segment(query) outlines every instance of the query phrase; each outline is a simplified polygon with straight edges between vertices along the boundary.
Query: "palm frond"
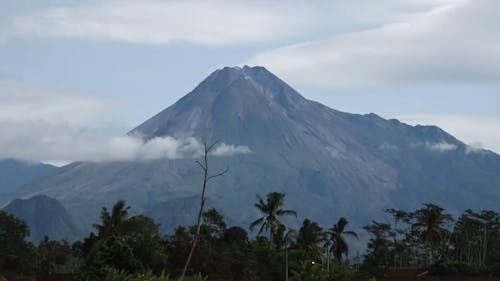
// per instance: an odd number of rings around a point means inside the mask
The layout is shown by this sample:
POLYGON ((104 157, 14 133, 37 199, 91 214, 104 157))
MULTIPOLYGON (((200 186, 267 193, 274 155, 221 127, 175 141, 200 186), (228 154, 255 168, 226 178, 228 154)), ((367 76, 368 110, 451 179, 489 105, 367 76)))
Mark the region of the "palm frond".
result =
POLYGON ((290 215, 297 217, 297 212, 293 210, 279 210, 275 213, 279 216, 290 215))
POLYGON ((261 224, 262 224, 265 219, 266 218, 262 217, 258 219, 251 223, 249 227, 251 231, 253 231, 255 227, 261 224))
POLYGON ((354 238, 359 239, 358 234, 356 232, 352 231, 344 231, 344 235, 354 237, 354 238))

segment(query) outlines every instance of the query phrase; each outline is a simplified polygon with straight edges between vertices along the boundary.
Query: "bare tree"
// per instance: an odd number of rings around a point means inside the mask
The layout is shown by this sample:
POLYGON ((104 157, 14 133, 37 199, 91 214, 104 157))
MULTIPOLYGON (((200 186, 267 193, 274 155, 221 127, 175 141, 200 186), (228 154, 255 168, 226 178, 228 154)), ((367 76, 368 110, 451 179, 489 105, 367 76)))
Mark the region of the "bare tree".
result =
POLYGON ((206 201, 206 191, 209 181, 213 179, 221 176, 228 172, 229 168, 227 168, 220 172, 212 175, 209 174, 208 160, 208 156, 210 152, 218 142, 215 142, 208 147, 205 141, 204 146, 204 153, 203 162, 197 160, 196 162, 201 168, 203 172, 203 181, 201 198, 200 207, 198 215, 196 231, 193 237, 191 248, 184 267, 181 275, 177 281, 183 281, 185 276, 194 252, 196 245, 198 241, 201 227, 203 223, 203 214, 206 201))

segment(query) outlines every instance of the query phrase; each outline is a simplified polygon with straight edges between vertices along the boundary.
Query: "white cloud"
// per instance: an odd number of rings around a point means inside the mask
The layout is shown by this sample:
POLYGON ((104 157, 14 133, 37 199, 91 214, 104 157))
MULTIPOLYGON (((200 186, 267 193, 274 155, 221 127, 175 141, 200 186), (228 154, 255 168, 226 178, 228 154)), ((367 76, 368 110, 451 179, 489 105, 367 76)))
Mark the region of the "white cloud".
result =
MULTIPOLYGON (((67 163, 77 161, 104 162, 117 161, 143 161, 159 159, 175 159, 200 157, 203 152, 203 145, 197 140, 191 137, 180 139, 169 137, 159 137, 146 141, 134 136, 124 136, 104 138, 96 138, 94 135, 57 124, 35 123, 22 123, 10 124, 0 121, 0 129, 5 133, 0 135, 0 158, 13 158, 33 162, 60 163, 67 163)), ((229 156, 249 153, 250 149, 244 146, 222 144, 216 147, 213 153, 214 156, 229 156)))
POLYGON ((392 84, 400 85, 429 83, 434 84, 454 82, 455 83, 497 83, 500 75, 500 31, 497 27, 500 23, 500 2, 493 0, 462 1, 458 0, 441 3, 429 11, 397 17, 392 21, 370 29, 345 33, 325 39, 309 41, 263 52, 254 56, 246 63, 251 64, 264 65, 287 80, 297 84, 325 87, 361 87, 392 84))
POLYGON ((471 153, 480 153, 484 152, 484 148, 485 149, 483 144, 479 142, 475 143, 474 143, 467 145, 465 152, 468 154, 471 153))
POLYGON ((399 150, 399 147, 396 145, 385 142, 383 143, 379 146, 380 151, 381 150, 382 150, 386 151, 391 152, 399 150))
MULTIPOLYGON (((110 112, 117 108, 117 103, 76 94, 50 91, 32 87, 27 87, 12 83, 0 82, 0 139, 0 158, 14 158, 32 162, 67 163, 75 161, 93 161, 97 162, 116 161, 147 160, 164 158, 173 159, 197 157, 202 154, 203 148, 199 141, 192 137, 177 139, 170 137, 154 138, 146 142, 139 137, 122 135, 127 129, 115 124, 108 124, 102 121, 111 119, 110 112)), ((215 148, 213 155, 218 156, 226 156, 247 153, 251 150, 247 147, 222 143, 215 148)))
POLYGON ((251 153, 251 152, 250 148, 246 146, 236 145, 228 145, 224 143, 222 143, 216 147, 212 153, 213 155, 220 156, 228 156, 238 154, 244 154, 251 153))
POLYGON ((457 149, 457 146, 455 144, 451 144, 446 142, 441 142, 439 143, 426 143, 425 146, 429 149, 433 151, 440 152, 445 152, 455 150, 457 149))
POLYGON ((114 0, 55 7, 19 16, 9 16, 14 18, 4 29, 5 36, 12 38, 60 38, 152 44, 190 43, 216 46, 255 43, 267 43, 306 37, 316 38, 323 33, 340 33, 346 30, 358 29, 381 24, 424 11, 436 5, 450 2, 454 0, 415 0, 405 1, 383 0, 377 1, 367 0, 305 1, 301 0, 283 1, 233 1, 227 0, 205 1, 188 0, 180 1, 146 0, 139 1, 127 0, 118 1, 114 0))
POLYGON ((469 145, 470 151, 477 150, 481 148, 488 149, 500 154, 500 116, 482 116, 431 114, 415 114, 411 115, 402 115, 397 117, 400 121, 413 125, 437 125, 460 140, 469 145))
POLYGON ((455 150, 458 148, 457 145, 443 141, 441 142, 413 142, 408 145, 412 148, 416 148, 423 147, 427 149, 432 151, 441 153, 455 150))
POLYGON ((92 4, 54 8, 29 15, 22 16, 15 19, 10 29, 11 36, 16 37, 62 38, 85 39, 100 41, 111 41, 152 44, 166 44, 187 42, 196 44, 217 45, 224 45, 272 41, 292 36, 305 24, 306 18, 300 16, 299 11, 280 4, 261 1, 230 1, 226 0, 212 1, 170 1, 149 0, 145 1, 103 1, 92 4))

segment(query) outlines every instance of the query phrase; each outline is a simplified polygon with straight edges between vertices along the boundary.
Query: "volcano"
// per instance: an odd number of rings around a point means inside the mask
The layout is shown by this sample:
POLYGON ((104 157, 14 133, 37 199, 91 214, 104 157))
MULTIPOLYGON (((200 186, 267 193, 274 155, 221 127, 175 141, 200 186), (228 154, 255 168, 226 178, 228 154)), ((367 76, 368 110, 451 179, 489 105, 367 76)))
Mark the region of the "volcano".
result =
MULTIPOLYGON (((253 205, 257 194, 264 195, 271 191, 285 192, 287 208, 298 211, 299 219, 288 222, 296 227, 305 216, 329 228, 341 216, 347 217, 354 226, 361 227, 374 219, 383 218, 385 208, 410 209, 420 207, 422 203, 435 203, 456 214, 468 208, 500 210, 500 156, 490 151, 473 149, 436 126, 411 126, 393 119, 387 120, 373 114, 360 115, 341 112, 305 98, 286 83, 264 68, 246 67, 226 67, 215 71, 186 96, 128 133, 147 141, 162 137, 181 139, 192 138, 209 143, 217 140, 247 148, 247 153, 210 157, 210 169, 216 171, 227 166, 230 172, 210 183, 208 191, 208 205, 217 209, 224 215, 229 223, 246 227, 258 215, 253 205)), ((125 199, 135 212, 148 214, 156 219, 165 231, 170 231, 179 225, 193 224, 200 193, 202 175, 194 159, 189 158, 98 163, 81 162, 68 165, 24 187, 15 197, 28 197, 38 194, 45 194, 60 201, 82 229, 88 229, 97 219, 101 207, 111 205, 119 199, 125 199)))

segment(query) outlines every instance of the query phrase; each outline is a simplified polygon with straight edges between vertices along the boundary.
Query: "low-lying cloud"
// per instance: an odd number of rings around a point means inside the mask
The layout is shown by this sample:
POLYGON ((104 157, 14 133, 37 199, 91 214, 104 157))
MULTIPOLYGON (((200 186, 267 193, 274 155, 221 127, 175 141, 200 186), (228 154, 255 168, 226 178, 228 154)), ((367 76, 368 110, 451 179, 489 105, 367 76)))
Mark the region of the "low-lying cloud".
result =
POLYGON ((474 142, 476 143, 472 143, 466 146, 465 152, 466 154, 477 153, 485 153, 486 151, 482 143, 480 142, 474 142))
POLYGON ((245 154, 250 153, 252 152, 249 147, 245 146, 237 145, 228 145, 222 142, 219 146, 215 147, 215 148, 212 153, 213 155, 220 156, 227 156, 237 154, 245 154))
POLYGON ((424 148, 434 152, 441 153, 452 151, 458 149, 458 146, 454 144, 446 142, 447 141, 441 141, 439 142, 418 142, 410 143, 410 148, 424 148))
POLYGON ((437 143, 426 143, 425 146, 430 150, 438 152, 443 152, 452 151, 457 149, 457 146, 454 144, 449 143, 445 142, 441 142, 437 143))
MULTIPOLYGON (((110 119, 109 112, 115 105, 111 102, 87 96, 68 93, 61 93, 6 83, 0 83, 1 92, 0 97, 0 159, 13 158, 31 162, 45 162, 57 164, 63 164, 76 161, 106 162, 111 161, 137 161, 159 159, 175 159, 197 157, 203 153, 203 146, 196 138, 189 138, 177 139, 169 136, 156 138, 145 141, 138 136, 122 136, 124 129, 123 124, 119 125, 101 121, 110 119)), ((221 143, 215 147, 213 152, 214 156, 227 156, 251 152, 248 147, 221 143)))
POLYGON ((485 116, 463 115, 437 114, 413 114, 409 115, 403 115, 396 117, 400 120, 411 125, 436 125, 443 129, 465 143, 469 145, 469 152, 478 151, 482 149, 489 149, 500 155, 500 116, 485 116))
MULTIPOLYGON (((59 127, 53 127, 52 133, 35 135, 31 132, 19 133, 15 136, 0 136, 0 158, 12 158, 32 162, 41 162, 63 164, 77 161, 100 162, 129 161, 143 161, 161 159, 172 159, 195 158, 203 155, 204 148, 203 144, 193 137, 178 139, 169 136, 153 138, 147 141, 135 136, 122 136, 105 139, 96 139, 72 130, 63 130, 59 127)), ((250 147, 220 143, 214 149, 212 155, 217 156, 229 156, 250 153, 250 147)), ((0 128, 5 128, 5 124, 0 124, 0 128)))

